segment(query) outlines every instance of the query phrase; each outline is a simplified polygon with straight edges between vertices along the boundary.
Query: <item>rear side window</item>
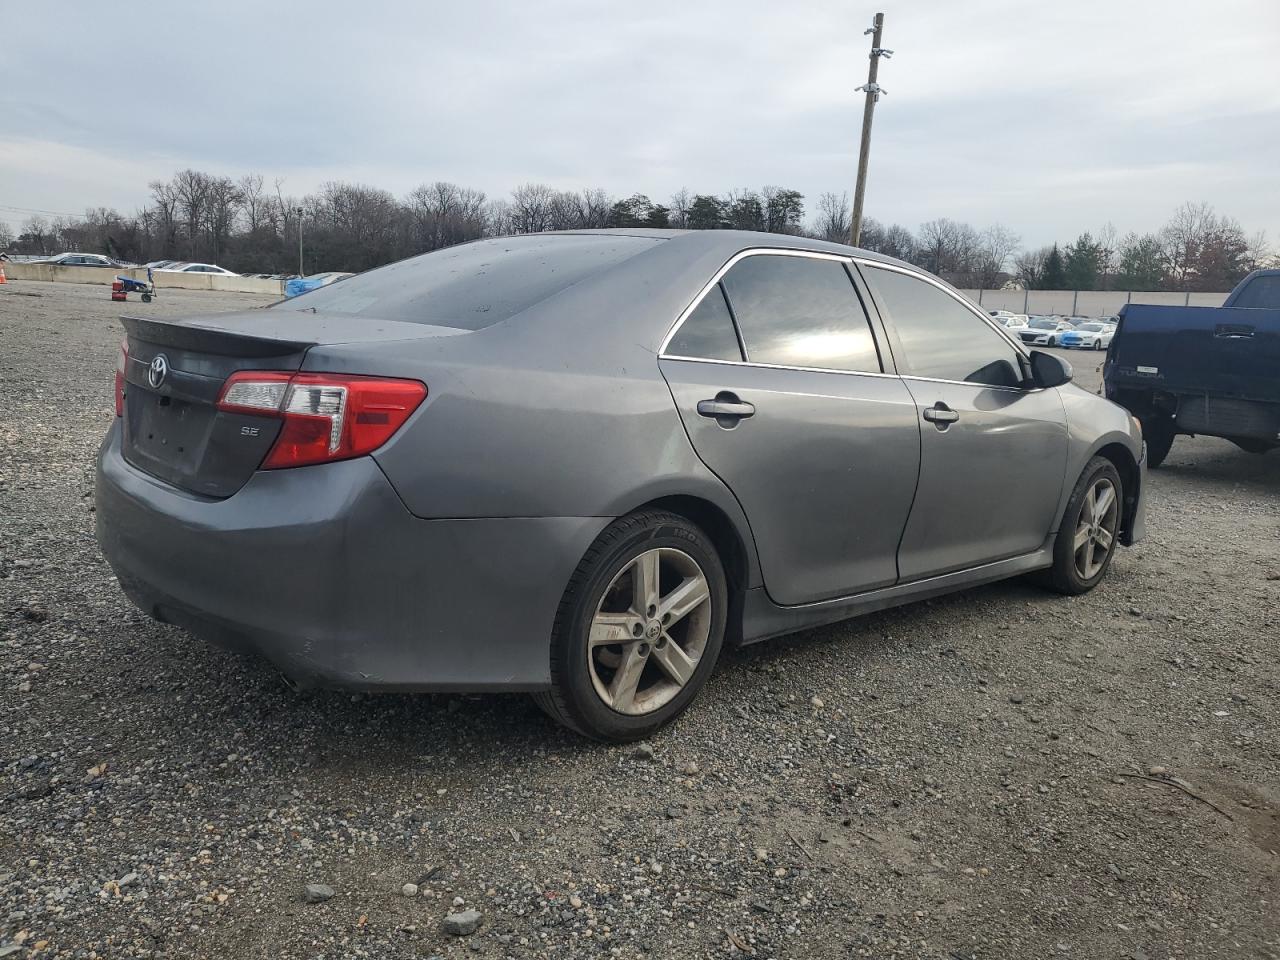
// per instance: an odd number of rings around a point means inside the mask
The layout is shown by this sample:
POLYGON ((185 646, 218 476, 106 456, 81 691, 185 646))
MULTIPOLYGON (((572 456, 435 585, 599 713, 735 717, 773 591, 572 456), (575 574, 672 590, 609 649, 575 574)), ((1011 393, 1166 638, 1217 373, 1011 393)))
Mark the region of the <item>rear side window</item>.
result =
POLYGON ((896 330, 902 347, 907 372, 918 377, 997 386, 1018 387, 1022 382, 1021 364, 1017 350, 984 321, 945 291, 921 279, 894 271, 864 266, 861 270, 881 311, 896 330))
POLYGON ((727 271, 721 282, 740 330, 747 357, 752 362, 856 372, 881 372, 881 365, 868 320, 845 266, 841 261, 807 257, 762 254, 746 257, 727 271))
POLYGON ((277 305, 272 309, 311 310, 386 320, 403 321, 475 330, 498 323, 661 242, 639 237, 599 235, 544 235, 492 239, 446 248, 353 276, 340 283, 320 287, 277 305))
POLYGON ((733 319, 727 307, 722 288, 717 284, 702 300, 681 325, 669 343, 665 352, 671 355, 684 357, 732 361, 742 361, 743 357, 734 326, 733 319))
POLYGON ((1233 307, 1252 308, 1280 308, 1280 275, 1261 275, 1253 278, 1243 289, 1232 305, 1233 307))

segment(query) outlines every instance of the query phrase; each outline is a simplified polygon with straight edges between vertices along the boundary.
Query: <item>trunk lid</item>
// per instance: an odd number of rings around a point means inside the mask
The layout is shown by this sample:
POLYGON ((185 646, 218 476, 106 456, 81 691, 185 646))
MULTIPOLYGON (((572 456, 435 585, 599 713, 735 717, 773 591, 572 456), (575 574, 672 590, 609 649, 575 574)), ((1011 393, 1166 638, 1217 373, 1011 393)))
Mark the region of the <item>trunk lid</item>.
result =
POLYGON ((122 454, 131 465, 171 485, 204 497, 223 498, 233 495, 259 467, 279 433, 281 421, 273 417, 220 411, 216 403, 226 380, 233 373, 246 370, 299 371, 309 349, 322 344, 392 341, 455 334, 456 330, 405 322, 362 320, 318 314, 311 310, 248 311, 191 320, 163 320, 126 316, 121 318, 127 334, 128 357, 125 373, 122 454))

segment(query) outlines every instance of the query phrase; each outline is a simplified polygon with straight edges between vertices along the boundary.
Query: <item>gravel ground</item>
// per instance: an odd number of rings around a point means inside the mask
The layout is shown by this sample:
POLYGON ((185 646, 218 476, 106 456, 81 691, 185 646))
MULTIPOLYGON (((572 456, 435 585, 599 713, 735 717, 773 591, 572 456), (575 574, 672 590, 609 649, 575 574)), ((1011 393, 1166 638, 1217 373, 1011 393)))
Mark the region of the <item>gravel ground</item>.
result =
MULTIPOLYGON (((1149 478, 1147 542, 1119 555, 1105 584, 1085 598, 1064 599, 1015 581, 726 653, 708 689, 684 718, 639 749, 589 744, 553 726, 524 697, 294 695, 262 663, 208 647, 139 614, 121 595, 93 540, 92 457, 109 422, 120 309, 101 287, 9 282, 0 300, 0 957, 386 958, 435 957, 772 957, 1085 958, 1280 957, 1280 454, 1251 456, 1218 439, 1179 439, 1167 467, 1149 478), (445 916, 474 908, 481 916, 474 935, 446 933, 445 916)), ((246 296, 166 291, 156 303, 128 308, 160 316, 234 309, 263 302, 246 296)), ((1071 354, 1082 383, 1097 387, 1096 356, 1071 354)))

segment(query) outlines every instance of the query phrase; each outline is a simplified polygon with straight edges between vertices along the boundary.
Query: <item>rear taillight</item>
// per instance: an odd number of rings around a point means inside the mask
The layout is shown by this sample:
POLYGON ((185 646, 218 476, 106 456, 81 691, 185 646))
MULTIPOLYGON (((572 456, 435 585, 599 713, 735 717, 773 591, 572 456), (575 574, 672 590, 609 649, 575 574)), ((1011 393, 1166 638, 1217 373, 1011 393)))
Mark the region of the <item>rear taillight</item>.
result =
POLYGON ((244 371, 234 374, 225 383, 217 405, 220 411, 280 418, 283 422, 279 435, 261 466, 265 469, 283 468, 339 460, 368 454, 382 445, 402 426, 427 395, 427 387, 419 381, 329 374, 244 371))
POLYGON ((127 341, 122 341, 114 379, 115 413, 117 417, 123 416, 125 393, 125 374, 128 357, 128 345, 127 341))

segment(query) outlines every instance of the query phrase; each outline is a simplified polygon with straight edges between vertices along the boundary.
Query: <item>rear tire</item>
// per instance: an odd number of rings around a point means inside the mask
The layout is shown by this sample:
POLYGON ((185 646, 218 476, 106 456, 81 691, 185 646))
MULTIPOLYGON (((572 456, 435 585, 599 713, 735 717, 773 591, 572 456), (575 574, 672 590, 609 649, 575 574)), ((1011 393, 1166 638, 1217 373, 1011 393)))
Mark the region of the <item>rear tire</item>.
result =
POLYGON ((723 642, 728 606, 728 590, 723 566, 709 536, 684 517, 662 510, 645 510, 619 519, 606 528, 590 547, 569 582, 559 608, 551 640, 551 690, 533 695, 539 706, 555 720, 586 736, 603 741, 626 742, 645 738, 683 712, 694 699, 713 670, 723 642))
POLYGON ((1118 546, 1124 496, 1121 478, 1114 464, 1104 457, 1095 456, 1089 462, 1076 484, 1065 510, 1054 544, 1053 565, 1040 577, 1044 585, 1064 595, 1080 595, 1093 589, 1105 576, 1118 546))
POLYGON ((1146 442, 1148 467, 1152 469, 1160 467, 1169 453, 1176 434, 1176 428, 1172 418, 1157 414, 1140 418, 1144 438, 1146 442))

